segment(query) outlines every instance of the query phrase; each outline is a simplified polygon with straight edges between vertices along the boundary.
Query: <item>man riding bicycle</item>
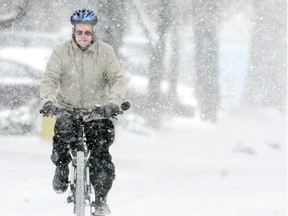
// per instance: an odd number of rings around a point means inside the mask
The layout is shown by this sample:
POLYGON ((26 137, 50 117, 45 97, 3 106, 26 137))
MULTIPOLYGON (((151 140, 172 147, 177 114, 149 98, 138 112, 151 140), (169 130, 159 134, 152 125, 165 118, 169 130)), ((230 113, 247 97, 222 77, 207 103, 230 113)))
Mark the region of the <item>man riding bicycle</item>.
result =
MULTIPOLYGON (((40 94, 43 114, 47 116, 52 115, 56 107, 65 108, 71 108, 88 109, 99 105, 103 106, 106 113, 107 118, 100 117, 96 115, 92 116, 85 120, 84 128, 87 145, 91 153, 89 160, 90 170, 90 179, 95 191, 95 195, 96 209, 93 215, 105 215, 111 213, 106 201, 107 195, 115 178, 115 168, 109 152, 109 146, 113 143, 114 137, 114 126, 110 118, 119 112, 119 107, 124 98, 125 90, 124 75, 115 55, 113 48, 109 45, 97 39, 95 26, 98 20, 96 14, 90 10, 83 9, 75 11, 71 16, 70 21, 73 26, 72 31, 72 39, 61 44, 55 47, 47 64, 46 70, 42 77, 40 89, 40 94)), ((67 191, 69 170, 68 165, 71 161, 71 157, 69 153, 69 145, 72 149, 77 141, 74 121, 72 115, 66 114, 57 116, 54 130, 53 147, 51 158, 52 162, 57 166, 53 180, 53 188, 58 194, 67 191)))

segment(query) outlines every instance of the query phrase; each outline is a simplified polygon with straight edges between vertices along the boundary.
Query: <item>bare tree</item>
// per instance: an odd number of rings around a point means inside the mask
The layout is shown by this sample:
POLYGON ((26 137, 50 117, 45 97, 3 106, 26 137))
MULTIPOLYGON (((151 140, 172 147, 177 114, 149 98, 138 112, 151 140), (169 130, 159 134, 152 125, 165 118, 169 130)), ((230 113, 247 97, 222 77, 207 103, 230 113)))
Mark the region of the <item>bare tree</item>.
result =
POLYGON ((150 126, 158 128, 161 124, 161 113, 163 113, 163 109, 165 109, 164 104, 163 97, 161 97, 161 82, 163 78, 163 62, 165 51, 165 43, 170 23, 171 23, 170 16, 171 13, 170 8, 169 0, 160 0, 160 8, 158 16, 158 20, 157 31, 159 34, 159 38, 153 47, 152 54, 151 53, 149 72, 148 102, 149 106, 148 105, 149 113, 148 119, 150 126))
POLYGON ((171 1, 169 6, 172 8, 170 14, 169 13, 170 19, 170 28, 169 26, 170 40, 166 42, 170 45, 171 52, 169 57, 168 74, 167 81, 168 79, 169 84, 169 88, 167 98, 168 104, 168 108, 169 112, 176 113, 177 113, 178 109, 177 107, 179 104, 178 98, 177 91, 178 80, 180 72, 179 70, 180 52, 180 42, 181 38, 180 37, 182 25, 181 27, 184 17, 182 14, 183 10, 183 4, 181 4, 181 1, 171 1))
POLYGON ((12 27, 14 24, 19 22, 27 13, 30 10, 32 3, 33 0, 26 0, 16 1, 12 2, 8 0, 4 0, 1 4, 1 10, 0 8, 1 13, 0 20, 0 29, 4 29, 12 27))
POLYGON ((177 32, 178 28, 176 24, 172 22, 171 35, 171 48, 172 46, 169 68, 169 76, 168 78, 170 86, 168 94, 169 108, 173 110, 174 109, 176 108, 177 100, 177 88, 179 73, 179 67, 178 69, 179 63, 179 57, 180 59, 179 51, 180 47, 179 42, 179 36, 177 32))
POLYGON ((216 121, 216 114, 218 106, 219 100, 218 77, 218 48, 217 27, 217 23, 219 19, 219 6, 217 1, 211 0, 205 1, 194 1, 194 27, 195 49, 195 71, 196 75, 195 80, 195 94, 200 107, 201 117, 204 121, 208 121, 212 122, 216 121))
POLYGON ((135 0, 130 0, 130 1, 139 21, 142 25, 145 33, 150 42, 150 61, 148 78, 149 82, 148 88, 148 92, 145 109, 147 109, 147 118, 149 125, 156 128, 160 127, 161 123, 161 116, 163 112, 164 107, 163 98, 161 94, 161 83, 163 76, 163 62, 166 44, 165 44, 167 35, 171 22, 171 15, 170 0, 160 0, 149 5, 146 7, 150 7, 149 13, 145 12, 145 7, 135 0), (160 8, 156 10, 155 11, 155 7, 160 8), (154 9, 150 9, 154 7, 154 9))
POLYGON ((125 23, 126 11, 126 7, 123 0, 98 0, 97 3, 98 13, 99 11, 101 21, 101 25, 102 31, 100 31, 101 37, 101 39, 105 41, 107 43, 113 46, 117 54, 119 49, 123 43, 123 39, 126 27, 125 23))
POLYGON ((268 106, 273 106, 283 110, 285 110, 287 105, 287 22, 287 6, 286 2, 281 0, 261 1, 254 0, 254 12, 252 34, 250 62, 251 62, 250 67, 248 72, 246 93, 245 94, 245 102, 253 105, 268 106))

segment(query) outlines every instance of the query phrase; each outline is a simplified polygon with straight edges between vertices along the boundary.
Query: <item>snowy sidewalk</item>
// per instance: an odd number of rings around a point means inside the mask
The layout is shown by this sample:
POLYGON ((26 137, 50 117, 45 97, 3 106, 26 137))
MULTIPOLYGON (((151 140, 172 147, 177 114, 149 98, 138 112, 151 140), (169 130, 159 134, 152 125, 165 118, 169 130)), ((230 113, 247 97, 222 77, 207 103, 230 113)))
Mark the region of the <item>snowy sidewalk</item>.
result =
MULTIPOLYGON (((194 216, 286 216, 286 146, 287 138, 285 121, 286 117, 273 110, 266 110, 261 112, 255 111, 238 112, 222 115, 216 125, 205 124, 192 119, 174 119, 169 125, 165 123, 164 128, 160 131, 147 136, 129 133, 120 128, 117 129, 116 140, 111 150, 116 168, 116 179, 108 199, 112 212, 111 216, 165 216, 169 215, 194 216)), ((0 164, 1 168, 0 189, 0 209, 1 215, 10 216, 72 216, 72 204, 66 204, 67 194, 58 195, 53 192, 51 184, 54 171, 54 167, 50 161, 51 144, 47 141, 37 137, 0 137, 0 164)))

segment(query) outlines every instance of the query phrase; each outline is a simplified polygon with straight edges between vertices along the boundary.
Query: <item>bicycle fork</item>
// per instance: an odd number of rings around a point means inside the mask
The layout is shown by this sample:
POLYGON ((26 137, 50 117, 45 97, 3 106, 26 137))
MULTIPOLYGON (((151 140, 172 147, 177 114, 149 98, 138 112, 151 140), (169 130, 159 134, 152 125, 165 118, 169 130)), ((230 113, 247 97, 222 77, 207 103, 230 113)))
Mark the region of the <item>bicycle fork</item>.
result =
MULTIPOLYGON (((77 159, 76 155, 73 155, 73 153, 70 153, 72 160, 71 164, 70 165, 70 178, 69 183, 70 185, 68 193, 67 202, 70 203, 74 203, 74 214, 75 212, 75 207, 76 199, 75 195, 76 191, 76 184, 77 172, 77 168, 76 163, 77 159)), ((90 171, 89 167, 88 162, 90 156, 90 152, 84 157, 85 171, 85 179, 84 192, 85 202, 85 206, 90 206, 91 216, 92 214, 92 201, 90 195, 92 192, 92 188, 90 180, 90 171)))
POLYGON ((92 203, 90 195, 92 191, 91 189, 90 176, 89 163, 88 161, 90 157, 90 151, 89 151, 85 141, 84 127, 82 122, 82 116, 78 116, 77 121, 78 119, 78 132, 77 130, 78 140, 77 145, 75 150, 70 149, 70 153, 72 160, 70 167, 70 189, 68 195, 67 202, 69 203, 74 202, 74 212, 76 216, 80 215, 81 216, 85 214, 85 206, 90 206, 90 215, 92 215, 92 203))

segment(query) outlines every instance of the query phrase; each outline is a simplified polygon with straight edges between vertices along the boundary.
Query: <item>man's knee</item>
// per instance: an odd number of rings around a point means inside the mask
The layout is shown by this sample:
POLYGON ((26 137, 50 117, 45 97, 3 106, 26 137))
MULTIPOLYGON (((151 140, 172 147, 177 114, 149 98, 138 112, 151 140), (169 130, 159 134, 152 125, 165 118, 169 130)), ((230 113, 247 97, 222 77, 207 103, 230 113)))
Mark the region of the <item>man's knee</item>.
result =
POLYGON ((85 130, 87 142, 89 146, 90 149, 98 148, 99 146, 108 147, 112 144, 114 140, 115 134, 114 126, 111 120, 106 119, 102 119, 100 120, 96 120, 86 123, 86 128, 85 130))
POLYGON ((60 151, 59 152, 59 148, 57 152, 54 148, 52 151, 51 157, 50 157, 52 162, 58 167, 63 167, 68 166, 69 162, 70 164, 71 158, 71 157, 69 153, 69 149, 63 149, 60 151))
POLYGON ((75 126, 73 120, 70 115, 62 115, 58 117, 55 124, 53 141, 57 143, 63 144, 67 144, 72 143, 77 141, 76 131, 75 126))
POLYGON ((71 160, 70 152, 69 147, 73 146, 75 142, 76 144, 77 138, 77 134, 75 130, 75 128, 73 120, 70 115, 62 115, 58 117, 55 124, 53 142, 53 148, 52 152, 51 157, 52 162, 57 166, 67 166, 71 160))

